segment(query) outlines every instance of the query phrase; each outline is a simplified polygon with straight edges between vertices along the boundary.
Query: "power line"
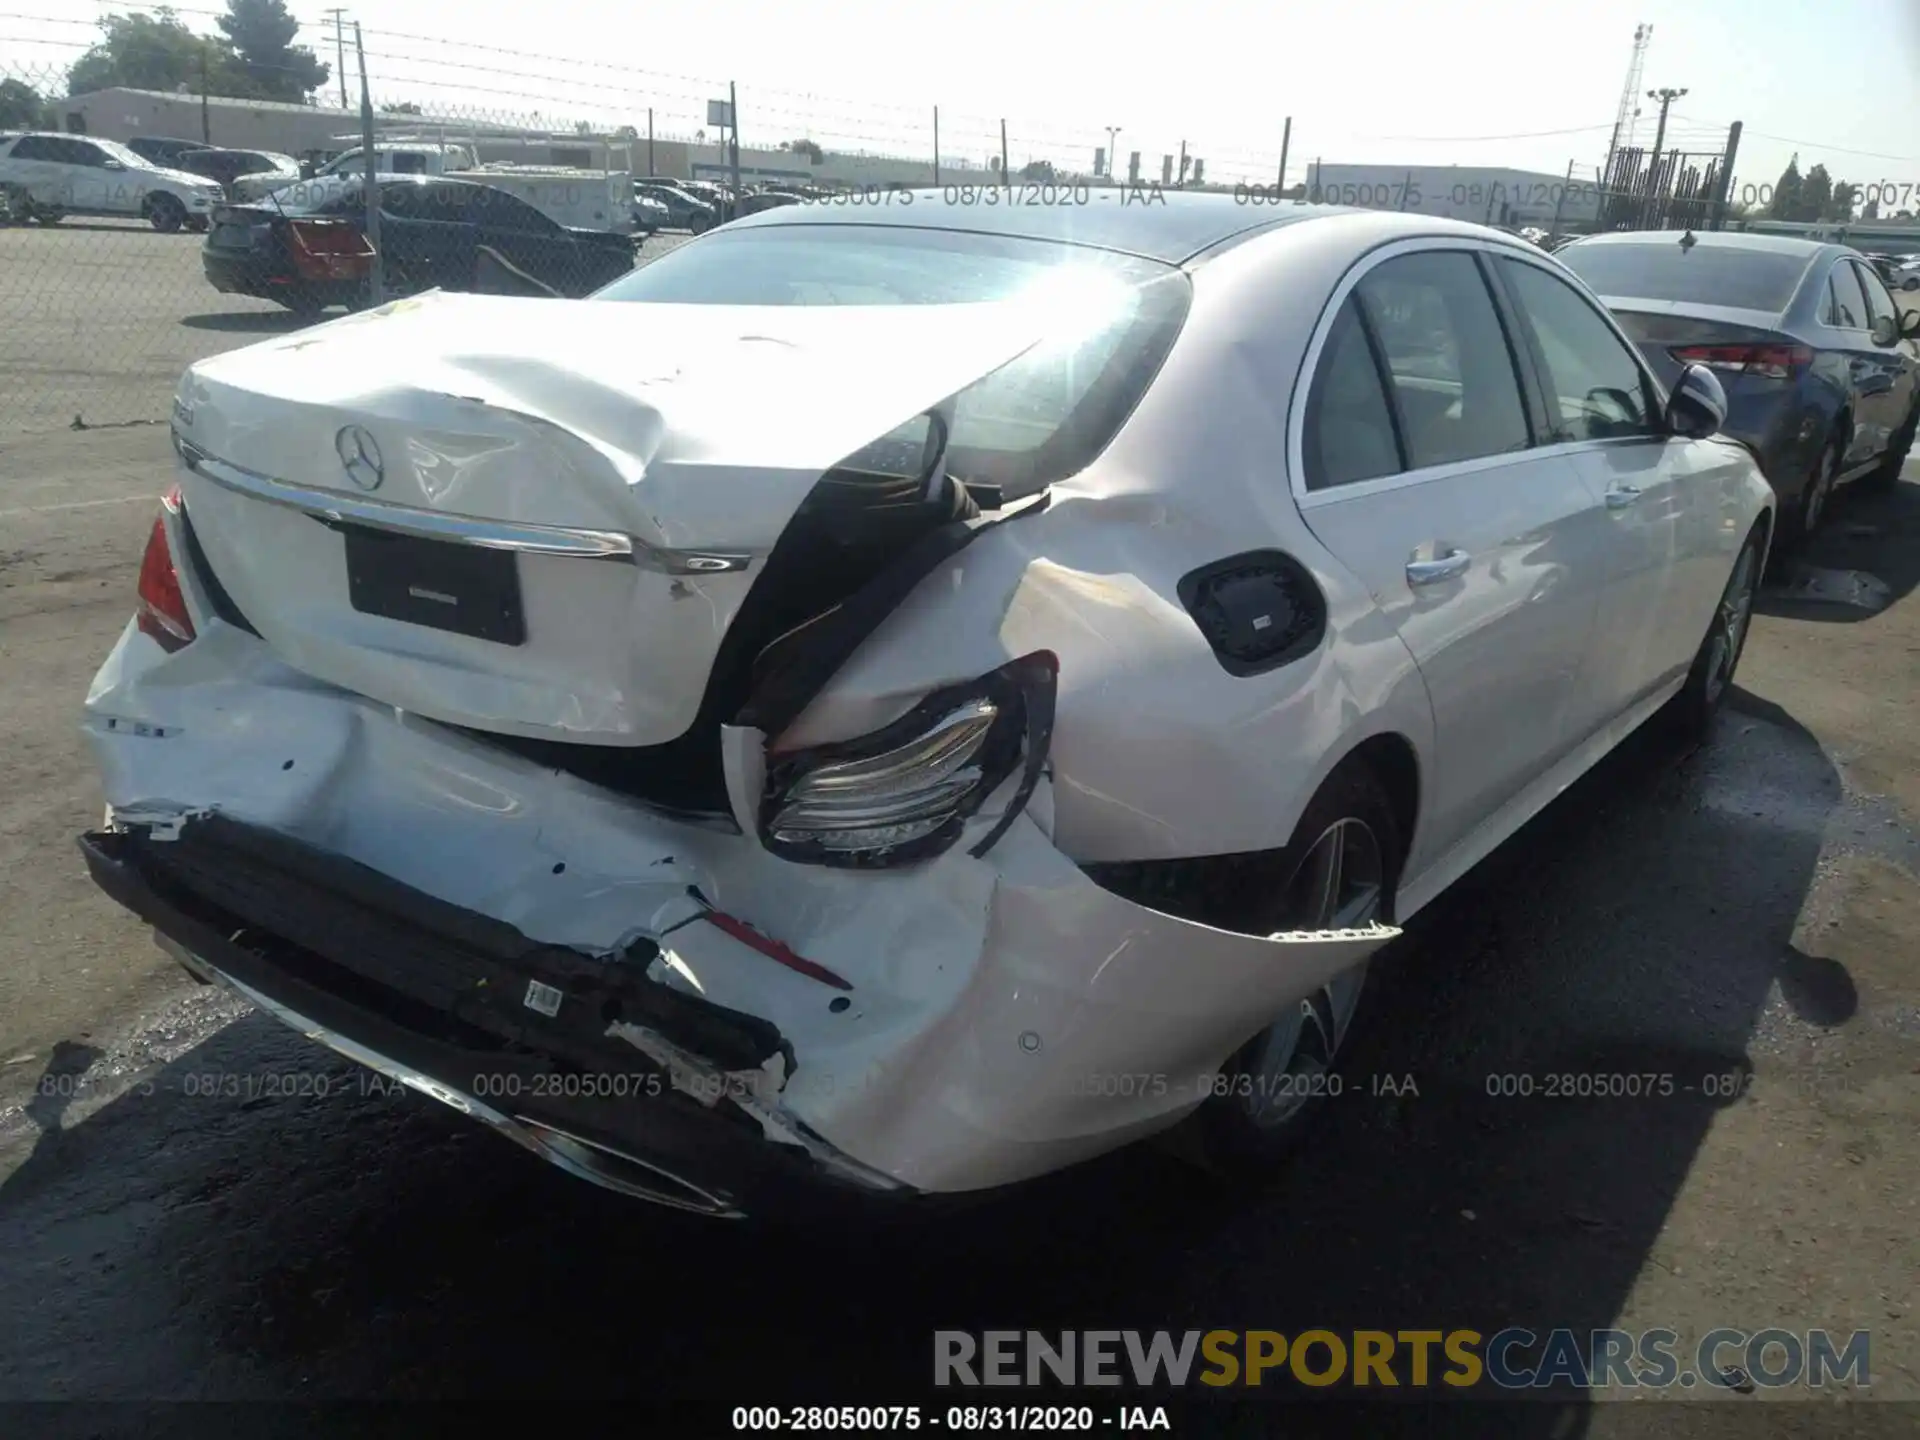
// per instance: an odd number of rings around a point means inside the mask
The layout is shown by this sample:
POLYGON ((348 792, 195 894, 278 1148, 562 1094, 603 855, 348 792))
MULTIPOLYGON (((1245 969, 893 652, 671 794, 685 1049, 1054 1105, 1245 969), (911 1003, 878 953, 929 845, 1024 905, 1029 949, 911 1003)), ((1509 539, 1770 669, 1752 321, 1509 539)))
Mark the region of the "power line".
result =
POLYGON ((1778 143, 1799 146, 1815 151, 1828 151, 1839 154, 1892 161, 1897 163, 1920 164, 1920 156, 1898 155, 1854 149, 1826 142, 1786 137, 1747 130, 1746 135, 1778 143))

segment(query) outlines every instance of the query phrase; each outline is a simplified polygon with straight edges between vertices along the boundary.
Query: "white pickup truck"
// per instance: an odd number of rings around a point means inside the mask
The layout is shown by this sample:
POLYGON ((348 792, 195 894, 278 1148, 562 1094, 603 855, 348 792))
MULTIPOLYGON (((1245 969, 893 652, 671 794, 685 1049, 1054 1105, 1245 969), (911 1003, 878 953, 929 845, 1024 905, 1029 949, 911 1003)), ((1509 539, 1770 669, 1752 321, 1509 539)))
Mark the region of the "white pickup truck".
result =
MULTIPOLYGON (((478 163, 471 148, 458 143, 410 141, 375 145, 377 173, 434 175, 493 186, 533 206, 565 228, 630 233, 634 230, 631 172, 624 170, 594 170, 549 166, 478 163)), ((364 173, 363 149, 356 147, 340 154, 315 173, 315 179, 364 173)))

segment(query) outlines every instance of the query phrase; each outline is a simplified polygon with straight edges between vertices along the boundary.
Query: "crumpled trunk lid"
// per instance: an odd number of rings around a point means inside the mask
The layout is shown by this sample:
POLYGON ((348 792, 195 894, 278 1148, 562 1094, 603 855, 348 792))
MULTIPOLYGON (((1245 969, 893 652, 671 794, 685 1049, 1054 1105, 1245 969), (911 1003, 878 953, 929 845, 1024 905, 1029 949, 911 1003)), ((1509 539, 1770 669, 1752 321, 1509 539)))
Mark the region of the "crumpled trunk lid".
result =
POLYGON ((432 718, 506 735, 644 747, 679 738, 696 714, 720 644, 769 551, 821 477, 841 460, 1023 352, 1040 336, 1034 319, 1004 305, 755 307, 569 302, 430 294, 202 362, 182 379, 173 423, 193 468, 183 484, 190 518, 212 571, 245 618, 286 661, 318 678, 432 718))

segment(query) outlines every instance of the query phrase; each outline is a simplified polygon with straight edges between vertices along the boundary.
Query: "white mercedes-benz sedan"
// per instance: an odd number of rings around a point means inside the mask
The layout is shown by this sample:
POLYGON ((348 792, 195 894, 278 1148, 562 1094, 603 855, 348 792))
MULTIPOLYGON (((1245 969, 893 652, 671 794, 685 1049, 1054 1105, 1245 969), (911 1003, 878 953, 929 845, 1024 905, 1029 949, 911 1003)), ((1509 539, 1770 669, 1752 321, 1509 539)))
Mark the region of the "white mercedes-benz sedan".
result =
POLYGON ((110 810, 81 844, 94 878, 198 978, 227 985, 307 1035, 491 1125, 576 1174, 660 1202, 727 1217, 866 1196, 985 1192, 1181 1124, 1222 1172, 1272 1163, 1322 1108, 1372 951, 1656 711, 1703 732, 1731 684, 1775 518, 1752 454, 1716 433, 1726 401, 1705 369, 1662 387, 1594 296, 1540 249, 1493 230, 1420 216, 1118 191, 1067 207, 896 193, 883 205, 786 206, 718 228, 584 301, 428 294, 196 363, 179 384, 171 422, 179 463, 140 567, 138 610, 93 683, 84 711, 110 810))

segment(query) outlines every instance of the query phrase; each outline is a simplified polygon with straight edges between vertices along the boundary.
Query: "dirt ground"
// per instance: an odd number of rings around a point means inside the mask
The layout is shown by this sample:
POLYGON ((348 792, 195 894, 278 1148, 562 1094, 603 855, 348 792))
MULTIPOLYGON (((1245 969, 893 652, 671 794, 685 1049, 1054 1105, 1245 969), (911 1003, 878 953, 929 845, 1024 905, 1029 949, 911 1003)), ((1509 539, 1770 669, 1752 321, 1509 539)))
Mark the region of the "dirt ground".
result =
MULTIPOLYGON (((727 1407, 812 1395, 854 1404, 925 1384, 934 1328, 1599 1328, 1870 1330, 1871 1390, 1776 1411, 1782 1433, 1811 1433, 1836 1417, 1920 1431, 1920 600, 1920 462, 1892 497, 1845 497, 1812 557, 1817 566, 1878 577, 1877 609, 1771 596, 1715 740, 1689 757, 1637 738, 1426 914, 1385 957, 1375 1013, 1347 1067, 1354 1076, 1412 1076, 1417 1094, 1383 1095, 1354 1084, 1299 1162, 1266 1189, 1219 1195, 1158 1149, 1129 1152, 927 1233, 810 1236, 687 1220, 607 1195, 550 1170, 431 1102, 370 1089, 347 1064, 185 977, 86 879, 71 838, 99 818, 101 800, 76 722, 90 676, 130 614, 135 566, 170 459, 161 427, 0 436, 0 1204, 0 1399, 440 1398, 549 1387, 684 1403, 691 1434, 724 1432, 727 1407), (1501 1097, 1498 1077, 1572 1072, 1668 1073, 1675 1093, 1657 1099, 1501 1097), (202 1094, 214 1076, 327 1076, 301 1093, 202 1094)), ((1658 1432, 1641 1429, 1645 1406, 1534 1406, 1499 1431, 1541 1436, 1703 1433, 1709 1409, 1662 1407, 1658 1432)), ((1808 1394, 1764 1390, 1735 1397, 1737 1417, 1808 1394)), ((1181 1396, 1175 1413, 1208 1434, 1205 1400, 1181 1396)))

